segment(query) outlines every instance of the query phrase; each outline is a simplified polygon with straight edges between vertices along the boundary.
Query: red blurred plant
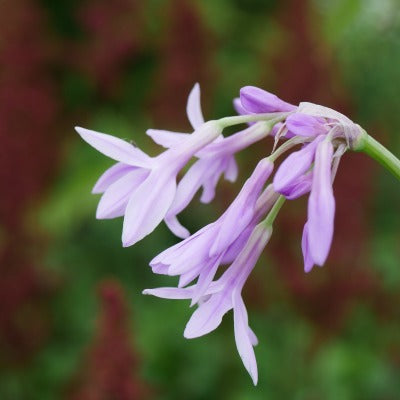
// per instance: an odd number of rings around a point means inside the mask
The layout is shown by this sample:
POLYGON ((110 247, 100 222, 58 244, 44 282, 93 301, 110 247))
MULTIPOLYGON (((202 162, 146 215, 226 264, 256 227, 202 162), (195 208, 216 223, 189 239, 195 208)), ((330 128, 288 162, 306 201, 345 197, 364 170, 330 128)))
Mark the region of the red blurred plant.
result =
POLYGON ((85 36, 75 48, 69 61, 85 74, 88 80, 93 82, 100 92, 109 95, 114 93, 122 83, 121 77, 127 65, 133 61, 139 50, 143 45, 143 36, 142 2, 135 0, 115 0, 111 2, 107 0, 88 0, 83 3, 79 11, 79 20, 85 36))
POLYGON ((0 254, 0 298, 0 350, 5 364, 12 364, 26 359, 35 352, 48 335, 48 304, 44 301, 50 293, 51 284, 43 275, 37 265, 39 241, 37 231, 33 239, 33 228, 26 225, 27 213, 42 194, 54 172, 54 168, 57 158, 57 122, 59 106, 55 92, 55 85, 49 73, 54 62, 44 16, 36 2, 29 0, 2 0, 0 4, 0 142, 0 181, 4 192, 0 198, 1 243, 0 254))
MULTIPOLYGON (((160 120, 177 124, 177 122, 186 123, 185 117, 181 110, 185 109, 187 93, 195 81, 205 82, 212 87, 210 72, 210 54, 212 47, 209 33, 204 26, 201 16, 195 4, 187 0, 171 0, 169 6, 167 15, 168 19, 167 31, 164 36, 165 40, 161 43, 162 47, 160 51, 162 58, 160 62, 158 79, 160 83, 156 92, 153 107, 153 114, 160 120)), ((203 91, 206 86, 202 85, 203 91)))
POLYGON ((142 399, 146 397, 144 388, 136 373, 137 361, 130 342, 130 330, 128 313, 122 287, 117 281, 105 281, 99 285, 100 314, 93 343, 90 347, 79 376, 71 386, 67 398, 71 400, 104 400, 108 399, 127 400, 142 399))

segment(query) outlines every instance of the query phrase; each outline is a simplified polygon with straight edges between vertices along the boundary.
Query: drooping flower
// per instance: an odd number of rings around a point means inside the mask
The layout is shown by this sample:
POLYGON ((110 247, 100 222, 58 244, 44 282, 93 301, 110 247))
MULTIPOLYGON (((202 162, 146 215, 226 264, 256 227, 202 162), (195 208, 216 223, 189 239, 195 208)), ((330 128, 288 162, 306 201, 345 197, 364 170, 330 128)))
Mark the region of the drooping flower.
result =
POLYGON ((195 285, 185 288, 169 288, 147 289, 143 293, 163 298, 176 299, 192 299, 192 305, 194 298, 199 305, 187 324, 184 333, 185 338, 195 338, 206 334, 216 329, 220 324, 224 315, 232 308, 234 313, 234 330, 237 349, 245 367, 256 385, 258 378, 256 361, 253 348, 258 342, 255 335, 248 325, 247 311, 242 298, 241 293, 245 283, 272 234, 272 227, 264 224, 258 224, 252 231, 250 236, 231 265, 218 280, 214 281, 215 267, 211 266, 210 271, 205 278, 200 277, 195 285))
POLYGON ((335 202, 332 187, 332 176, 331 172, 333 152, 333 147, 331 141, 326 139, 319 143, 316 153, 311 193, 309 198, 308 207, 308 227, 307 232, 310 255, 315 264, 322 266, 325 262, 329 252, 333 236, 335 207, 335 202))
POLYGON ((251 224, 253 228, 261 218, 260 214, 271 205, 271 199, 276 200, 276 195, 269 189, 269 197, 259 196, 272 170, 273 164, 267 158, 260 161, 250 178, 246 182, 237 197, 220 218, 182 241, 161 253, 150 262, 153 271, 181 276, 180 286, 186 285, 206 270, 208 266, 213 265, 219 259, 218 267, 228 249, 235 244, 236 239, 242 241, 248 238, 241 236, 251 224))
POLYGON ((102 153, 122 163, 122 165, 112 167, 95 187, 99 191, 99 186, 104 188, 104 182, 112 184, 106 189, 100 202, 97 214, 98 218, 111 218, 124 215, 124 222, 122 238, 123 246, 129 246, 135 243, 153 231, 166 215, 175 197, 176 189, 176 177, 179 172, 196 153, 219 136, 222 130, 218 123, 211 121, 203 124, 190 135, 176 148, 168 149, 156 157, 151 158, 132 145, 124 141, 105 134, 95 132, 80 128, 76 128, 81 137, 102 153))
MULTIPOLYGON (((238 170, 234 155, 269 134, 274 127, 274 123, 260 122, 251 127, 226 138, 221 135, 195 155, 198 159, 189 169, 179 182, 174 200, 164 220, 172 232, 178 237, 185 238, 189 236, 189 231, 178 222, 177 216, 190 203, 197 192, 203 187, 200 202, 207 203, 213 200, 217 183, 223 174, 228 181, 234 182, 238 174, 238 170)), ((187 107, 188 117, 194 129, 204 123, 200 102, 200 89, 197 83, 189 95, 187 107)), ((167 148, 176 147, 188 134, 150 129, 146 132, 157 143, 167 148)))
MULTIPOLYGON (((180 237, 187 237, 190 233, 176 221, 176 215, 180 213, 191 201, 199 189, 203 187, 203 191, 200 201, 204 203, 209 203, 215 197, 215 189, 221 175, 225 175, 225 179, 232 182, 236 180, 238 172, 237 164, 234 158, 234 153, 226 153, 219 157, 207 157, 207 145, 200 152, 194 156, 205 158, 197 160, 194 164, 188 171, 178 184, 176 196, 171 209, 165 219, 166 223, 175 234, 180 237)), ((195 130, 205 123, 201 107, 200 96, 200 88, 199 84, 195 84, 189 95, 187 105, 187 114, 189 121, 195 130)), ((164 147, 169 148, 177 147, 190 134, 167 131, 163 130, 149 129, 146 133, 157 143, 164 147)), ((224 136, 220 135, 214 141, 214 143, 222 142, 224 136)))
POLYGON ((129 143, 105 134, 78 128, 78 132, 91 146, 118 162, 101 176, 93 189, 93 193, 103 193, 97 211, 97 218, 112 218, 124 215, 123 242, 125 246, 133 244, 148 234, 164 219, 171 231, 184 240, 165 250, 149 262, 154 273, 180 277, 177 287, 147 289, 143 293, 166 298, 191 300, 191 305, 198 305, 185 329, 184 337, 193 338, 207 334, 219 326, 224 315, 233 308, 235 339, 238 351, 255 384, 257 380, 257 367, 253 348, 258 341, 249 326, 247 312, 241 295, 242 289, 272 233, 272 224, 285 199, 292 200, 309 193, 307 221, 304 226, 301 246, 303 252, 305 273, 311 271, 314 265, 322 266, 326 262, 331 246, 334 228, 335 202, 332 186, 340 159, 348 149, 363 150, 377 159, 400 178, 400 162, 389 154, 356 124, 342 114, 328 108, 305 102, 295 106, 262 89, 250 86, 241 89, 240 98, 234 99, 234 106, 239 115, 206 122, 201 111, 199 86, 195 85, 190 94, 187 105, 187 116, 194 130, 191 134, 152 129, 146 132, 166 150, 156 157, 150 157, 129 143), (200 201, 207 203, 214 199, 217 183, 223 174, 227 180, 234 181, 238 173, 235 154, 269 135, 274 136, 274 145, 270 156, 261 160, 236 197, 221 217, 191 235, 178 221, 177 216, 192 200, 198 191, 202 189, 200 201), (271 184, 267 183, 276 159, 299 145, 280 165, 271 184), (227 137, 222 136, 222 129, 244 123, 250 126, 227 137), (196 159, 177 184, 177 175, 192 158, 196 159), (222 265, 228 266, 219 278, 217 273, 222 265))

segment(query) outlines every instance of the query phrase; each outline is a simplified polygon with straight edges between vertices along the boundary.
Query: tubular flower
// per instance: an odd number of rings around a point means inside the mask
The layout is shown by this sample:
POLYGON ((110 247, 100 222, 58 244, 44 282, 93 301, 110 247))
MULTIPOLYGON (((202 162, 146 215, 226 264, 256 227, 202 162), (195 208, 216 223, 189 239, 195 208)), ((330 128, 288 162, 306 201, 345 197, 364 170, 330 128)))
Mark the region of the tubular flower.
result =
POLYGON ((130 143, 112 136, 82 128, 75 128, 80 136, 95 149, 117 162, 98 179, 92 192, 102 194, 95 216, 100 219, 124 217, 122 240, 124 246, 132 245, 151 233, 163 219, 172 232, 183 240, 157 255, 150 263, 153 273, 178 277, 177 287, 146 289, 143 293, 163 298, 191 300, 191 306, 197 306, 184 330, 185 338, 194 338, 207 334, 218 327, 226 313, 233 309, 234 331, 236 346, 243 363, 256 385, 258 377, 254 348, 258 341, 249 325, 247 312, 242 296, 242 290, 272 234, 272 226, 285 200, 293 200, 309 193, 306 219, 301 242, 305 272, 310 272, 314 265, 323 266, 328 258, 334 231, 335 203, 332 186, 341 157, 347 150, 362 151, 371 156, 400 178, 400 161, 350 119, 334 110, 315 104, 303 102, 296 106, 281 100, 276 96, 257 87, 247 86, 241 89, 239 98, 234 99, 234 107, 238 115, 205 122, 200 103, 200 89, 197 83, 189 94, 186 111, 193 133, 185 133, 151 129, 146 133, 165 150, 152 158, 130 143), (199 200, 205 204, 213 200, 221 176, 232 183, 237 179, 238 169, 234 155, 268 136, 274 136, 273 151, 260 160, 236 197, 220 217, 192 234, 178 222, 177 216, 191 203, 197 192, 203 190, 199 200), (222 136, 224 128, 247 123, 248 127, 226 137, 222 136), (275 160, 292 151, 281 163, 269 184, 275 160), (193 159, 193 163, 183 175, 179 172, 193 159))

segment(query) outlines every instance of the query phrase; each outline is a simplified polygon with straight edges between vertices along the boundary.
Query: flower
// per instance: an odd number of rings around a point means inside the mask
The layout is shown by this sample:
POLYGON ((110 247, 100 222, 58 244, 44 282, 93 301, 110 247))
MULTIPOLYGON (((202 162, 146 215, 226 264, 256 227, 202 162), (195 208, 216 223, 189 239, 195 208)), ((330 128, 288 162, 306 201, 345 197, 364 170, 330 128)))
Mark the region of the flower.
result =
POLYGON ((258 224, 252 231, 250 236, 231 265, 218 280, 212 281, 216 269, 213 263, 205 266, 206 275, 200 277, 195 285, 185 288, 168 288, 146 289, 143 293, 163 298, 174 299, 193 299, 200 304, 187 323, 184 333, 185 338, 195 338, 206 334, 216 329, 220 324, 224 315, 232 308, 234 313, 234 330, 236 346, 243 363, 253 380, 255 386, 258 378, 256 361, 253 348, 258 342, 255 335, 248 325, 248 317, 241 293, 245 283, 272 234, 272 227, 264 224, 258 224))
MULTIPOLYGON (((186 109, 188 118, 194 130, 192 134, 151 129, 146 133, 158 144, 166 149, 158 156, 151 157, 129 143, 109 135, 80 128, 76 128, 81 137, 96 149, 117 162, 100 177, 93 189, 93 193, 103 193, 97 209, 97 218, 110 218, 124 216, 122 239, 124 246, 132 245, 153 231, 163 219, 172 232, 184 240, 159 253, 150 263, 153 273, 179 277, 177 287, 148 288, 142 293, 170 299, 191 299, 191 306, 198 305, 184 329, 185 338, 196 338, 217 329, 227 311, 233 310, 235 342, 240 356, 254 383, 257 384, 257 366, 253 347, 257 344, 257 338, 249 326, 247 311, 241 294, 245 283, 272 234, 272 225, 285 199, 292 200, 309 193, 307 215, 301 243, 305 272, 310 272, 314 265, 323 266, 327 259, 333 239, 335 210, 335 200, 332 186, 341 157, 347 150, 373 146, 368 151, 375 157, 383 149, 356 124, 338 112, 322 106, 305 102, 295 106, 257 87, 247 86, 241 89, 240 98, 234 99, 234 107, 239 115, 205 122, 200 105, 200 87, 196 83, 189 95, 186 109), (200 201, 207 204, 214 198, 217 184, 223 174, 228 181, 235 181, 239 172, 234 155, 269 135, 274 136, 274 144, 271 154, 260 161, 234 200, 220 217, 192 234, 178 222, 178 215, 191 202, 198 191, 202 190, 200 201), (222 134, 224 127, 248 123, 247 127, 225 138, 222 134), (267 184, 276 160, 288 151, 292 151, 280 165, 275 174, 272 184, 267 184), (193 157, 194 162, 177 183, 180 172, 193 157), (218 274, 220 266, 227 266, 222 274, 218 274)), ((385 154, 384 162, 395 174, 400 175, 400 163, 396 164, 392 155, 385 154)))
MULTIPOLYGON (((222 174, 226 180, 234 182, 238 174, 238 168, 234 156, 238 152, 269 134, 274 126, 270 123, 260 122, 251 127, 226 138, 221 135, 195 155, 198 159, 189 169, 179 182, 174 200, 165 218, 165 222, 173 233, 178 237, 185 238, 190 235, 189 231, 178 222, 177 216, 192 200, 199 189, 204 188, 199 201, 206 203, 212 202, 215 195, 216 186, 222 174)), ((188 117, 194 129, 204 123, 200 102, 200 87, 196 83, 189 96, 187 106, 188 117)), ((151 129, 146 132, 157 143, 167 148, 176 147, 188 134, 151 129)))
MULTIPOLYGON (((274 176, 274 189, 289 199, 294 199, 311 191, 308 203, 308 218, 303 230, 302 248, 304 260, 304 266, 305 272, 310 272, 314 264, 322 266, 326 261, 332 242, 334 226, 335 204, 332 187, 333 180, 337 166, 334 162, 333 145, 331 141, 341 139, 347 142, 353 140, 358 128, 345 117, 333 110, 307 103, 301 103, 296 113, 290 115, 285 122, 287 128, 293 135, 307 138, 312 141, 305 144, 303 148, 290 154, 282 163, 274 176)), ((338 148, 336 157, 338 161, 346 149, 341 143, 338 148)))
POLYGON ((271 201, 276 200, 276 195, 270 188, 264 196, 260 194, 264 185, 272 171, 273 165, 267 158, 260 161, 236 198, 220 218, 182 241, 163 252, 153 259, 150 264, 154 272, 181 276, 180 286, 185 286, 202 273, 209 265, 214 263, 218 258, 221 263, 225 255, 235 252, 235 248, 240 247, 236 241, 242 243, 249 237, 245 235, 250 233, 247 229, 250 224, 253 228, 271 205, 271 201))
POLYGON ((112 184, 106 188, 98 207, 97 218, 111 218, 124 215, 124 220, 122 238, 123 246, 130 246, 143 238, 153 231, 166 215, 175 197, 176 191, 176 177, 178 173, 193 156, 197 152, 217 138, 223 129, 214 121, 210 121, 203 124, 184 140, 180 144, 180 146, 166 150, 158 156, 152 158, 130 144, 111 136, 77 127, 76 129, 82 138, 103 154, 123 163, 108 170, 95 187, 96 191, 105 186, 104 182, 112 184))
POLYGON ((185 329, 184 336, 190 338, 201 336, 217 328, 226 312, 234 309, 234 327, 236 344, 243 362, 256 385, 257 381, 257 367, 253 347, 258 341, 248 325, 247 311, 241 296, 241 291, 260 254, 270 238, 272 231, 271 226, 259 222, 277 201, 278 195, 270 185, 261 193, 263 187, 273 169, 273 164, 268 158, 260 161, 236 198, 220 218, 174 246, 166 250, 153 259, 150 264, 155 273, 179 276, 178 287, 147 289, 142 293, 170 299, 191 299, 191 305, 198 304, 198 309, 194 312, 185 329), (225 264, 232 264, 217 281, 213 281, 219 266, 225 264), (185 287, 196 279, 198 281, 193 286, 185 287))

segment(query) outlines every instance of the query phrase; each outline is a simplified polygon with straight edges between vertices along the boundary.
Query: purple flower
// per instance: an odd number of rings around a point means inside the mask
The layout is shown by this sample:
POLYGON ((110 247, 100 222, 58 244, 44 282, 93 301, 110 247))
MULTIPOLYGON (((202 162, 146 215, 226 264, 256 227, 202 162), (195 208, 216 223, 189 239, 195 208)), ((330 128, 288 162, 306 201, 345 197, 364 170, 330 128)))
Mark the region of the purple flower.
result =
POLYGON ((123 245, 128 246, 132 245, 153 231, 166 215, 175 197, 176 189, 176 176, 186 163, 199 151, 208 144, 215 140, 221 133, 221 128, 215 121, 209 121, 198 128, 175 148, 168 149, 157 157, 152 158, 130 144, 124 141, 105 134, 95 132, 80 128, 76 128, 81 137, 99 151, 124 165, 114 166, 103 175, 95 186, 96 191, 106 189, 98 206, 97 218, 112 218, 125 215, 122 236, 123 245))
MULTIPOLYGON (((177 187, 176 195, 172 204, 165 218, 165 222, 173 233, 179 237, 184 238, 190 235, 186 228, 181 225, 175 216, 185 209, 199 190, 203 187, 203 191, 200 201, 204 203, 208 203, 214 199, 216 186, 221 176, 224 175, 226 180, 233 182, 237 179, 238 171, 236 162, 234 158, 235 151, 229 152, 225 151, 220 155, 208 156, 207 148, 210 146, 206 146, 195 155, 201 158, 195 162, 180 181, 177 187)), ((187 116, 193 128, 196 129, 204 124, 204 120, 201 108, 200 97, 200 88, 197 83, 193 88, 189 95, 187 105, 187 116)), ((157 143, 167 148, 173 148, 178 146, 191 135, 189 134, 160 130, 151 129, 146 132, 157 143)), ((223 136, 221 135, 214 140, 214 144, 223 142, 223 136)))
POLYGON ((335 206, 332 188, 332 172, 333 146, 329 138, 324 135, 319 135, 311 143, 306 145, 300 150, 289 155, 276 172, 274 179, 274 189, 289 199, 293 199, 311 191, 308 204, 308 221, 304 227, 302 245, 305 267, 305 271, 309 272, 314 264, 321 266, 325 263, 332 242, 335 206))
POLYGON ((334 225, 335 203, 332 187, 332 175, 331 170, 333 154, 333 144, 328 140, 324 140, 318 144, 315 158, 314 173, 311 191, 308 204, 307 240, 311 259, 318 265, 322 266, 325 262, 329 252, 333 236, 334 225))
POLYGON ((241 247, 234 243, 240 238, 240 241, 247 240, 248 236, 242 234, 249 225, 255 226, 261 217, 259 212, 265 212, 266 204, 268 208, 271 200, 276 198, 275 194, 269 189, 268 197, 260 195, 264 185, 272 171, 273 165, 267 158, 260 161, 251 176, 245 183, 241 191, 233 202, 219 219, 203 228, 188 238, 163 252, 150 262, 151 267, 157 271, 171 275, 181 275, 180 286, 188 283, 199 275, 205 265, 211 265, 217 258, 221 260, 227 250, 233 251, 230 247, 241 247), (167 270, 163 267, 168 266, 167 270))
POLYGON ((246 281, 272 234, 272 227, 259 224, 252 231, 250 236, 243 246, 240 252, 231 265, 217 281, 213 281, 216 269, 215 265, 219 260, 202 266, 207 273, 200 277, 195 285, 185 288, 169 288, 147 289, 142 293, 164 298, 177 299, 192 299, 192 303, 198 302, 199 306, 190 319, 186 326, 184 333, 185 338, 195 338, 211 332, 219 326, 223 317, 229 310, 233 309, 234 315, 234 325, 235 341, 239 354, 255 385, 258 383, 257 366, 253 348, 257 343, 257 339, 249 326, 247 312, 241 294, 242 289, 246 281))
POLYGON ((114 217, 123 216, 130 197, 134 190, 147 178, 154 163, 152 159, 139 149, 127 142, 109 135, 77 127, 77 131, 83 139, 96 149, 102 153, 119 162, 110 168, 99 178, 92 191, 94 193, 103 193, 97 209, 96 216, 99 219, 116 218, 114 217))
POLYGON ((97 210, 97 218, 111 218, 124 216, 122 239, 124 246, 132 245, 153 231, 163 219, 171 231, 184 240, 160 253, 149 263, 154 273, 179 277, 177 287, 147 289, 143 293, 165 298, 191 300, 191 306, 198 305, 186 326, 184 336, 189 339, 202 336, 217 328, 228 311, 233 310, 235 342, 240 356, 254 383, 257 384, 257 366, 253 348, 257 343, 257 338, 249 326, 247 311, 242 298, 242 289, 272 234, 272 225, 284 201, 284 197, 291 200, 309 193, 307 221, 304 226, 301 246, 303 254, 305 272, 310 272, 314 265, 322 266, 326 262, 333 238, 335 207, 332 185, 341 157, 349 148, 358 149, 366 135, 359 126, 337 111, 311 103, 304 103, 294 106, 259 88, 248 86, 241 89, 239 98, 234 100, 234 106, 239 115, 205 123, 201 109, 199 84, 195 84, 189 95, 186 110, 189 121, 194 130, 192 134, 151 129, 146 133, 166 149, 156 157, 151 157, 132 145, 118 138, 81 128, 76 128, 81 137, 99 151, 118 162, 101 175, 92 192, 102 194, 97 210), (236 198, 219 218, 191 235, 178 221, 178 214, 187 207, 197 193, 202 190, 200 201, 207 204, 214 198, 217 184, 221 177, 233 182, 237 179, 238 169, 234 156, 240 151, 268 136, 274 135, 274 144, 270 156, 261 160, 243 186, 236 198), (267 184, 277 158, 299 145, 280 165, 271 184, 267 184), (249 127, 226 137, 221 134, 224 127, 238 125, 245 122, 249 127), (182 176, 180 172, 193 157, 195 161, 182 176), (222 265, 227 266, 222 274, 218 272, 222 265))

